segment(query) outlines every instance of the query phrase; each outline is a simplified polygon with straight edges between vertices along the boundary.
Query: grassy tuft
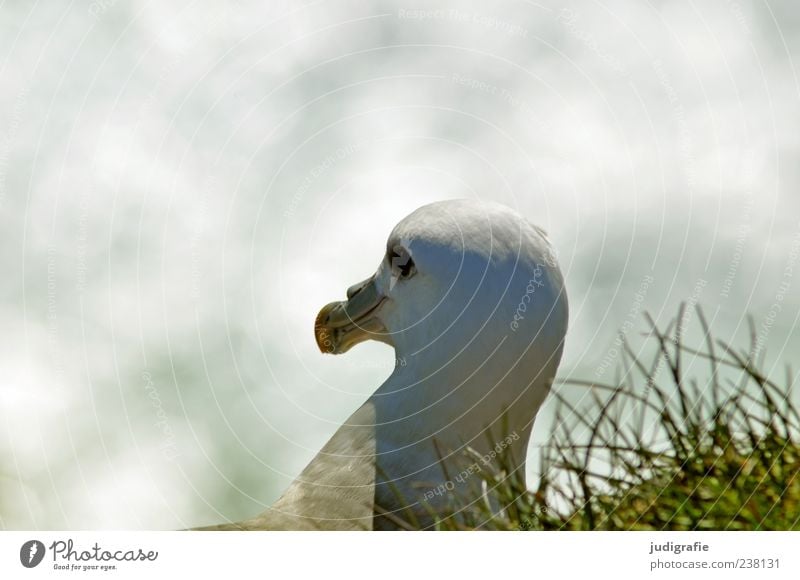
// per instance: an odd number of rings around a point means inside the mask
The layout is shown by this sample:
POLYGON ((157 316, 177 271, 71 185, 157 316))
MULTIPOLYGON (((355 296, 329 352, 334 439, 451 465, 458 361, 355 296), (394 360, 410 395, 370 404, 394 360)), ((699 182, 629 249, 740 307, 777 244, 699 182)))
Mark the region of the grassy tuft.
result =
POLYGON ((467 505, 453 505, 444 513, 436 514, 436 529, 545 530, 800 530, 800 416, 791 396, 792 376, 788 369, 783 384, 774 383, 755 361, 756 342, 754 332, 750 350, 737 350, 724 342, 713 340, 701 310, 696 310, 703 332, 702 347, 689 347, 683 338, 686 313, 682 308, 677 320, 661 331, 649 317, 650 329, 637 353, 625 343, 618 380, 613 385, 570 379, 555 385, 556 408, 554 426, 541 455, 540 479, 536 491, 527 490, 506 460, 493 470, 480 471, 482 498, 467 505), (579 405, 570 402, 578 388, 584 391, 592 403, 579 405))

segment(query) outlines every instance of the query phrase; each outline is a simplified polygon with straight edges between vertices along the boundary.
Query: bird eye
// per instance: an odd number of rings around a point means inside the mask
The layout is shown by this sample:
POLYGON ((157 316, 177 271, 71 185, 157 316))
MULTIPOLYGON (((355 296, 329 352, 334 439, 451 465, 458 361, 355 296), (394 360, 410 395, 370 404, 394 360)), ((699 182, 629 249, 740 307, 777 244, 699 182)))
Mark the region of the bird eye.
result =
POLYGON ((392 269, 392 273, 396 275, 398 279, 406 279, 411 277, 416 271, 414 262, 409 253, 404 247, 397 245, 389 252, 388 258, 392 269))

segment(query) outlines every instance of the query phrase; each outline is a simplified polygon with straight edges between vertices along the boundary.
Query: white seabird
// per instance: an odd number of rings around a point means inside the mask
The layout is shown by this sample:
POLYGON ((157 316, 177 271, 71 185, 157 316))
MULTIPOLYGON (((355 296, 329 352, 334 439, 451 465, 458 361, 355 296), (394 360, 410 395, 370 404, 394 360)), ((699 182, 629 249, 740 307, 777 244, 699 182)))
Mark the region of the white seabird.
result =
POLYGON ((402 220, 390 234, 385 257, 373 276, 347 289, 347 301, 330 303, 321 310, 315 324, 315 338, 322 353, 341 354, 368 338, 394 346, 397 361, 404 361, 334 435, 275 504, 261 514, 242 522, 204 528, 210 530, 255 530, 260 529, 323 530, 392 529, 411 512, 423 526, 431 524, 430 511, 443 508, 455 497, 468 500, 477 487, 450 478, 464 472, 466 446, 493 462, 493 442, 500 442, 524 482, 526 453, 535 415, 547 394, 560 361, 569 318, 564 281, 545 233, 505 206, 474 200, 452 200, 423 206, 402 220))

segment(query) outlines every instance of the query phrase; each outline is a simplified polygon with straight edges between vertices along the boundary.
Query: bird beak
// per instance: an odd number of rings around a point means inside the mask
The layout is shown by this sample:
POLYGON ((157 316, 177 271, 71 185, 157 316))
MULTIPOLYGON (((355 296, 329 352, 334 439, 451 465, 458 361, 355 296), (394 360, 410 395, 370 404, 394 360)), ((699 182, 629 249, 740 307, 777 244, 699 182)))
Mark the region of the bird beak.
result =
POLYGON ((380 307, 387 298, 377 288, 376 277, 373 276, 349 288, 347 292, 348 301, 332 302, 321 309, 315 321, 315 337, 321 353, 342 354, 358 343, 371 339, 387 342, 385 327, 377 315, 380 307))

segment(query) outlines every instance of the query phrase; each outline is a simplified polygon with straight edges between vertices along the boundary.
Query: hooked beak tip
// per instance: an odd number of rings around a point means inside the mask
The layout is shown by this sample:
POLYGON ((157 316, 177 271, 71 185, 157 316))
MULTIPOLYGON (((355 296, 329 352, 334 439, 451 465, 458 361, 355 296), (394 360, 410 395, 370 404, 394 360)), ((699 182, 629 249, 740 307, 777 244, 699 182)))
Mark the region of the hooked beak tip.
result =
POLYGON ((315 320, 314 329, 316 343, 320 351, 324 354, 334 354, 336 349, 336 343, 334 339, 334 330, 328 326, 330 312, 341 302, 333 302, 323 307, 318 314, 315 320))

